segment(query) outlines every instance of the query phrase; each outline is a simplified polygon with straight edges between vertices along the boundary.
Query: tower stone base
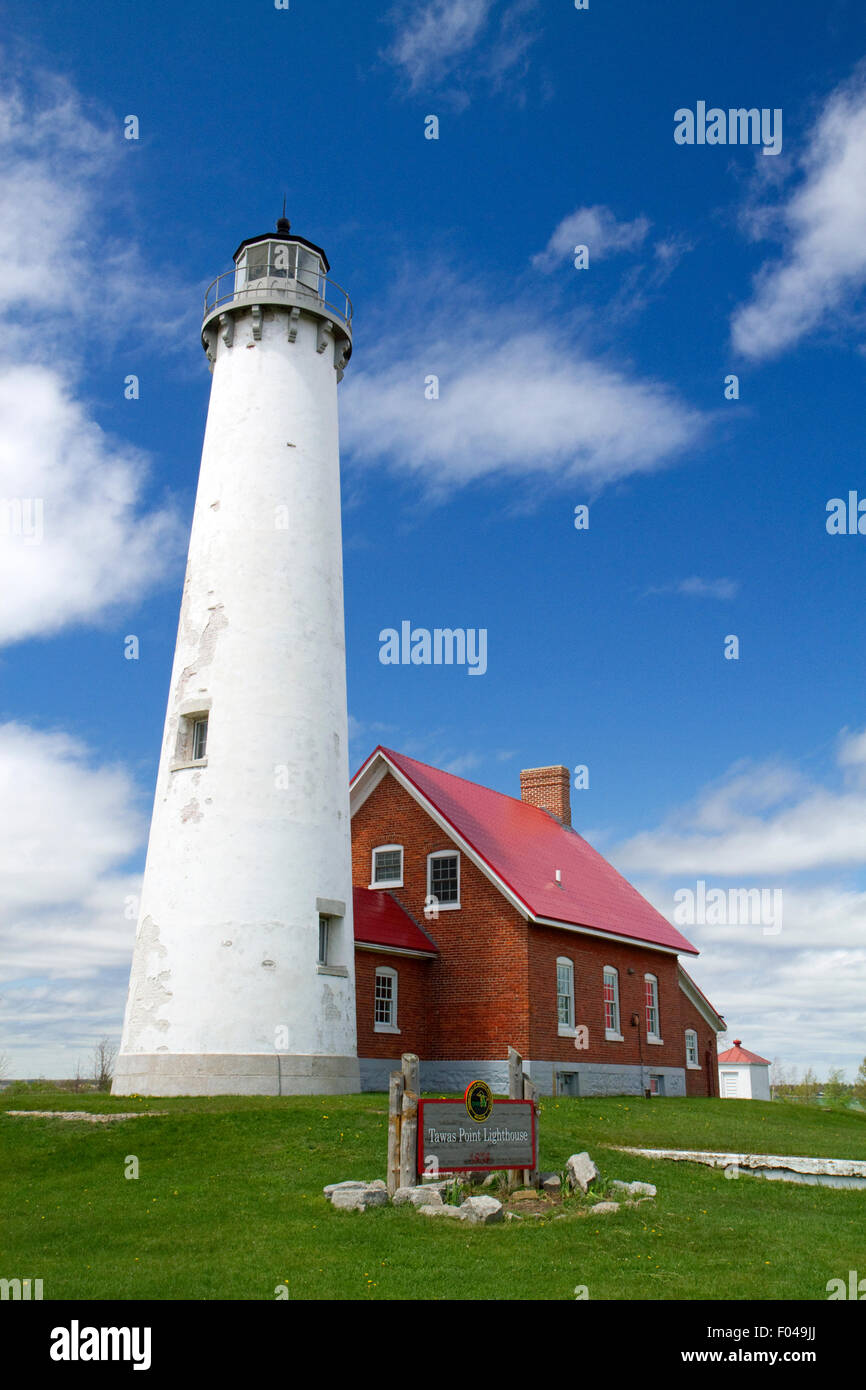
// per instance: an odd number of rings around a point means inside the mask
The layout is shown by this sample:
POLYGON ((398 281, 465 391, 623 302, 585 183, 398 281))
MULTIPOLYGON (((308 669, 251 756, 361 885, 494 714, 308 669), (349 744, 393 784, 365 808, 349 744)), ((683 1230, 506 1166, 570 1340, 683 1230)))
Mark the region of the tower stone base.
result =
POLYGON ((361 1089, 359 1063, 356 1056, 298 1055, 271 1053, 234 1054, 150 1053, 120 1053, 116 1063, 111 1091, 116 1095, 167 1096, 194 1095, 293 1095, 358 1093, 361 1089))

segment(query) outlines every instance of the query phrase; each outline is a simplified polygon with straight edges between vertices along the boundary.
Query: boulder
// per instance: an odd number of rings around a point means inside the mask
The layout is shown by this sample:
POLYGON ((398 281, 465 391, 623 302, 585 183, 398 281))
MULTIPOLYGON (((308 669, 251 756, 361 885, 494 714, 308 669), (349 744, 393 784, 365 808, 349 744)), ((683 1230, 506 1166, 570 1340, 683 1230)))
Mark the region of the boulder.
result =
POLYGON ((504 1220, 502 1204, 495 1198, 488 1196, 474 1196, 465 1199, 459 1210, 465 1213, 465 1219, 471 1224, 490 1224, 504 1220))
POLYGON ((335 1192, 344 1190, 359 1189, 366 1188, 369 1184, 364 1181, 349 1180, 337 1183, 333 1183, 328 1185, 323 1188, 323 1192, 326 1197, 330 1199, 335 1192))
POLYGON ((539 1176, 541 1190, 552 1193, 561 1190, 561 1178, 559 1174, 555 1173, 542 1173, 539 1176))
POLYGON ((632 1196, 641 1196, 651 1198, 657 1196, 657 1188, 652 1184, 638 1181, 626 1182, 618 1180, 614 1180, 611 1185, 626 1192, 632 1196))
POLYGON ((617 1212, 621 1206, 618 1202, 604 1201, 595 1204, 589 1208, 590 1214, 605 1214, 617 1212))
POLYGON ((425 1204, 418 1208, 420 1214, 429 1217, 442 1217, 461 1220, 466 1220, 467 1216, 462 1207, 456 1207, 445 1204, 438 1206, 425 1204))
POLYGON ((387 1205, 389 1200, 386 1185, 377 1186, 371 1183, 360 1187, 338 1188, 331 1194, 331 1202, 336 1209, 365 1211, 367 1208, 387 1205))
POLYGON ((599 1176, 597 1167, 587 1152, 583 1152, 570 1156, 567 1162, 567 1179, 570 1188, 580 1187, 581 1191, 585 1193, 592 1182, 599 1176))
POLYGON ((487 1174, 481 1184, 482 1188, 489 1188, 493 1186, 498 1185, 500 1174, 498 1171, 494 1171, 487 1174))
POLYGON ((438 1188, 413 1186, 397 1188, 392 1200, 395 1206, 410 1204, 416 1207, 427 1206, 443 1206, 442 1196, 438 1188))

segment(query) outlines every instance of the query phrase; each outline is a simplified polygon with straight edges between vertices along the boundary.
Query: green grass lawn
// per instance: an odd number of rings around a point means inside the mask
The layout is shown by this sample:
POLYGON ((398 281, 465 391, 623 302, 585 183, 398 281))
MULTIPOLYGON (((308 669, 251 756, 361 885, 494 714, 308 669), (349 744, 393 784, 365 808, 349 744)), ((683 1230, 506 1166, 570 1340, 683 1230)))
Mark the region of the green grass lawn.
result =
POLYGON ((802 1186, 742 1176, 735 1180, 698 1165, 643 1160, 605 1145, 672 1146, 866 1159, 866 1113, 776 1103, 626 1098, 543 1100, 540 1121, 540 1167, 560 1171, 570 1153, 588 1149, 604 1177, 649 1180, 659 1186, 657 1201, 606 1216, 477 1227, 425 1218, 407 1207, 346 1214, 332 1209, 320 1191, 328 1181, 385 1176, 386 1096, 136 1099, 54 1092, 0 1097, 0 1277, 42 1278, 45 1299, 273 1299, 276 1285, 286 1284, 291 1299, 573 1299, 575 1285, 587 1285, 590 1299, 826 1299, 826 1282, 856 1269, 866 1277, 866 1192, 802 1186), (6 1108, 104 1111, 165 1110, 165 1116, 106 1125, 6 1116, 6 1108), (123 1177, 128 1154, 139 1159, 139 1179, 123 1177))

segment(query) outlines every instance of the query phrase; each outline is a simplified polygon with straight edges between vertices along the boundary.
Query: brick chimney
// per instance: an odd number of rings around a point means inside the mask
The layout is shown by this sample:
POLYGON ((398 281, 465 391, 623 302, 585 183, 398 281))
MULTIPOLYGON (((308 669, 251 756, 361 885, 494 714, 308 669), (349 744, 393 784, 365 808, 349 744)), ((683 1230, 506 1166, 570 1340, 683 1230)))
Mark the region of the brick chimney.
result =
POLYGON ((570 787, 570 774, 567 768, 561 765, 521 770, 520 776, 521 799, 528 804, 538 807, 548 812, 564 825, 571 828, 570 787))

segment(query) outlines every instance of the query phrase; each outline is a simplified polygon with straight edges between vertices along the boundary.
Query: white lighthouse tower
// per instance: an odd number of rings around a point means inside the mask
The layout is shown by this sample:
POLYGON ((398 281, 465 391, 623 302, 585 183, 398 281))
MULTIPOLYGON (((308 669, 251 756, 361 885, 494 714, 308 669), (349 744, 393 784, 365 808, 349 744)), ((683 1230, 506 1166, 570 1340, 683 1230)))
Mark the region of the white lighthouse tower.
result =
POLYGON ((332 1093, 360 1090, 356 1046, 337 388, 351 351, 351 303, 331 279, 325 251, 293 233, 284 214, 275 232, 241 242, 231 271, 215 280, 206 294, 202 338, 213 376, 123 1033, 112 1090, 117 1094, 332 1093))

